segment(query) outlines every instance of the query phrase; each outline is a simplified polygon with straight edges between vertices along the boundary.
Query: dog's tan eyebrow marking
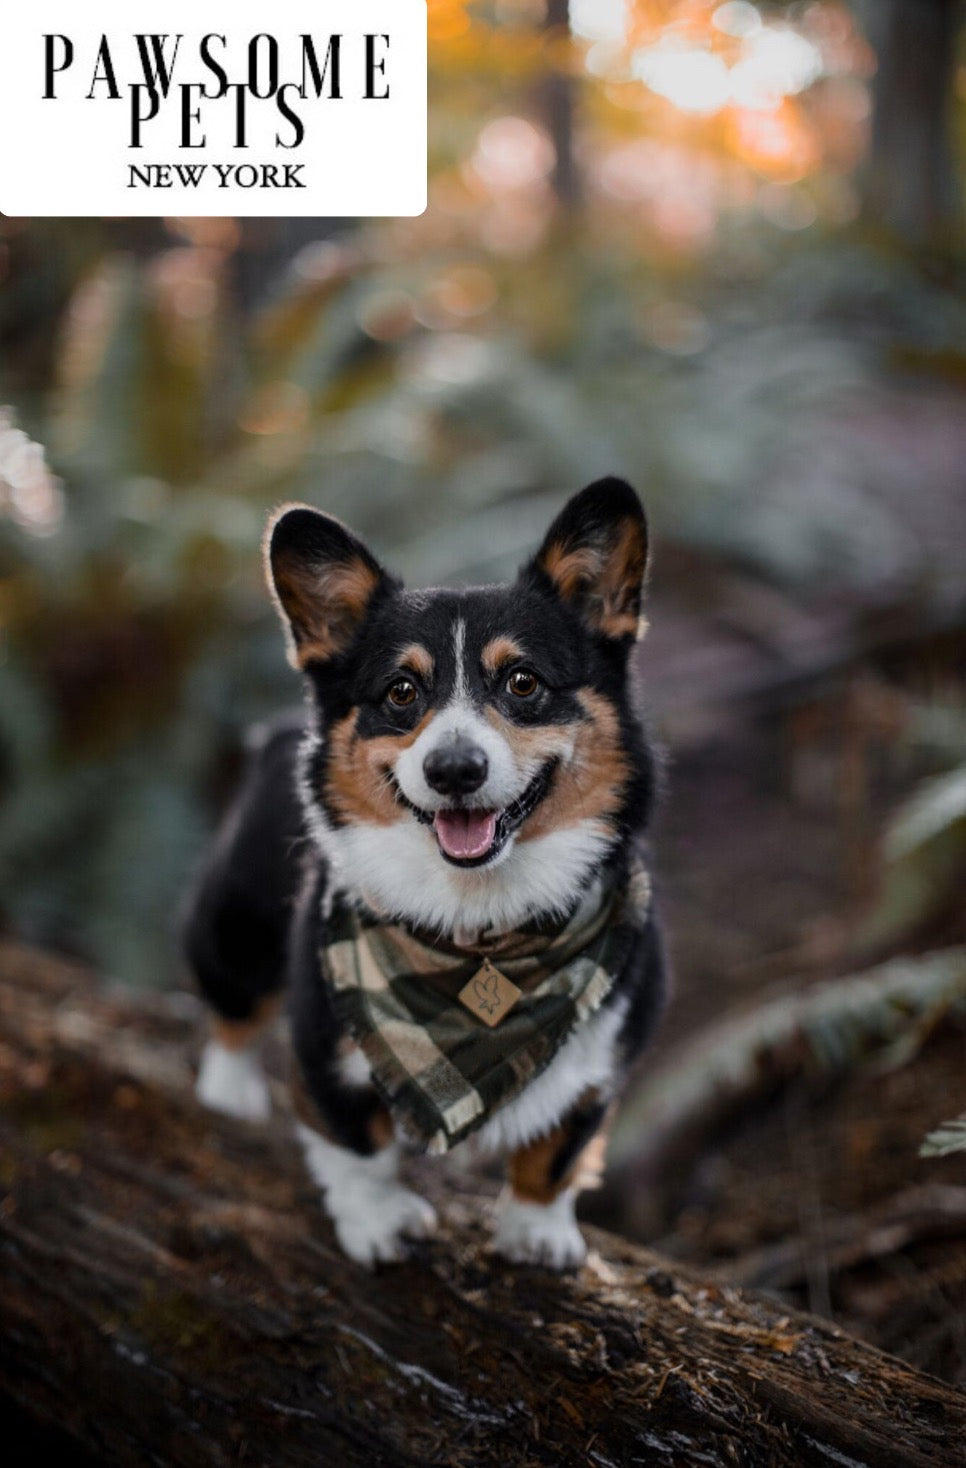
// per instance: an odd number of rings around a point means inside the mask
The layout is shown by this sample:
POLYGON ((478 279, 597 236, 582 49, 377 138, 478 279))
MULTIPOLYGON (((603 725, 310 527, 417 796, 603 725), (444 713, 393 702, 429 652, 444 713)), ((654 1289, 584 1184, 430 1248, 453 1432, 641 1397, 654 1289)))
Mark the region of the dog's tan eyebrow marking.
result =
POLYGON ((412 643, 403 648, 399 654, 399 665, 401 669, 415 673, 427 680, 432 678, 435 667, 434 658, 426 647, 417 643, 412 643))
POLYGON ((491 640, 482 650, 481 659, 484 669, 490 673, 495 673, 504 665, 514 660, 524 657, 523 649, 511 638, 507 636, 501 636, 491 640))

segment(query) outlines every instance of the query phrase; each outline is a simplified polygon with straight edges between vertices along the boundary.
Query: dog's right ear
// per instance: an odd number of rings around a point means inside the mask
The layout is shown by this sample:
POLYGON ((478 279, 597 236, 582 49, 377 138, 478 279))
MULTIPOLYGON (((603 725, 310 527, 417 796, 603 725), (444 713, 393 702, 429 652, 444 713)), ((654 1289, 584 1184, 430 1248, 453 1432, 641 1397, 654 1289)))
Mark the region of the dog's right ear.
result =
POLYGON ((288 639, 290 663, 300 669, 331 660, 349 648, 378 591, 397 585, 355 535, 333 517, 304 505, 283 506, 269 521, 265 539, 266 577, 279 609, 288 639))

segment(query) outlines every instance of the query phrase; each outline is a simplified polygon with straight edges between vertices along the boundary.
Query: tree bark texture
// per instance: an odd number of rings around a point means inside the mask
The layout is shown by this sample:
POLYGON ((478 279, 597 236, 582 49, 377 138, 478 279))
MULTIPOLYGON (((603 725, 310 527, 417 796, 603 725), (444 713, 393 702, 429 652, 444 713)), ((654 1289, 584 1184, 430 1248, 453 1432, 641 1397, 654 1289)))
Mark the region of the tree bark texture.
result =
POLYGON ((407 1264, 369 1275, 340 1256, 289 1135, 284 1109, 271 1126, 257 1129, 210 1116, 192 1100, 191 1072, 203 1021, 190 996, 144 997, 98 989, 83 970, 8 944, 0 956, 0 1393, 29 1419, 59 1432, 99 1463, 180 1465, 538 1465, 866 1465, 870 1468, 921 1468, 965 1461, 966 1397, 827 1326, 594 1231, 589 1264, 573 1278, 508 1267, 487 1253, 493 1188, 469 1178, 428 1172, 443 1219, 440 1236, 407 1264))

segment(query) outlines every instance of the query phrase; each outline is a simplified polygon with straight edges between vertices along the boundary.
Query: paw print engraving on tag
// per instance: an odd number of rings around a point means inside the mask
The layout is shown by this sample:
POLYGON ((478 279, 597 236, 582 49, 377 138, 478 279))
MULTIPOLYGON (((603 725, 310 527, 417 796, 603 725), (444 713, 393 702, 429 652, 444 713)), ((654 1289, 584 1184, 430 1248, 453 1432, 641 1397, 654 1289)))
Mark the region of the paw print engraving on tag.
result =
POLYGON ((472 1013, 490 1027, 497 1025, 512 1009, 521 997, 521 990, 487 959, 481 968, 468 982, 458 995, 459 1001, 472 1013))

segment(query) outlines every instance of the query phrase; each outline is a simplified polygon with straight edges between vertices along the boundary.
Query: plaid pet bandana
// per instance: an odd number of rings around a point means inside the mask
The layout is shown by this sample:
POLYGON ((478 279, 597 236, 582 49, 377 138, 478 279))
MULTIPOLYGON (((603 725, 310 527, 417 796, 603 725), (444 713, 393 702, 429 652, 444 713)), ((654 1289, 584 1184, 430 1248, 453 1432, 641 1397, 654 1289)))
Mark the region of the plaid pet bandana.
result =
POLYGON ((645 868, 636 864, 623 884, 591 887, 565 927, 550 931, 533 926, 464 949, 383 921, 369 912, 337 906, 331 917, 328 942, 320 953, 323 974, 332 989, 337 1014, 369 1060, 373 1082, 408 1142, 420 1150, 442 1154, 481 1126, 496 1109, 513 1099, 544 1069, 574 1030, 599 1008, 613 986, 646 923, 650 904, 650 883, 645 868))

